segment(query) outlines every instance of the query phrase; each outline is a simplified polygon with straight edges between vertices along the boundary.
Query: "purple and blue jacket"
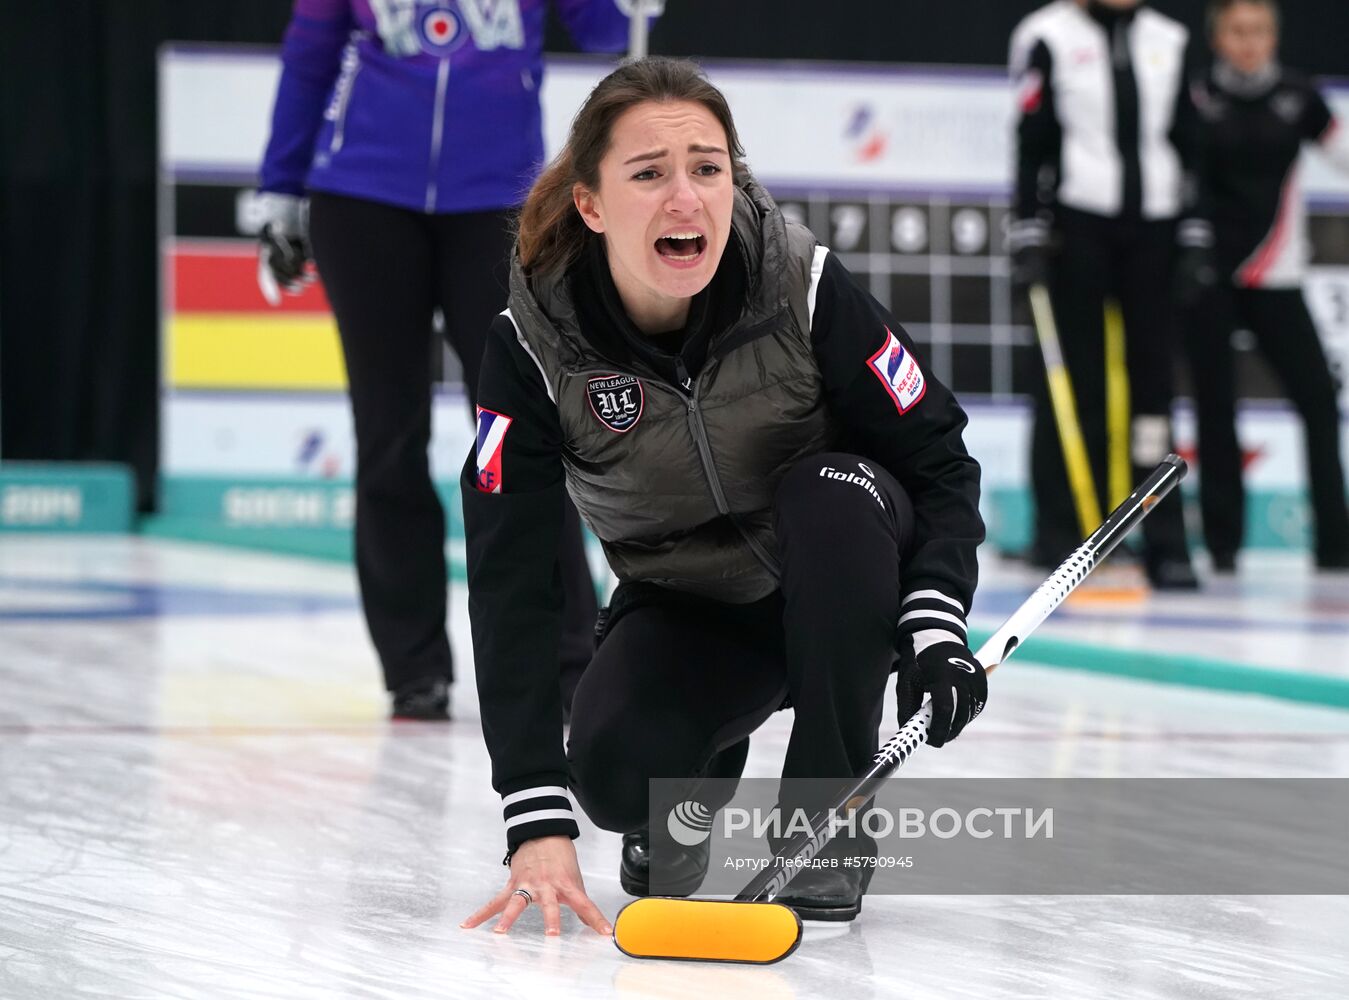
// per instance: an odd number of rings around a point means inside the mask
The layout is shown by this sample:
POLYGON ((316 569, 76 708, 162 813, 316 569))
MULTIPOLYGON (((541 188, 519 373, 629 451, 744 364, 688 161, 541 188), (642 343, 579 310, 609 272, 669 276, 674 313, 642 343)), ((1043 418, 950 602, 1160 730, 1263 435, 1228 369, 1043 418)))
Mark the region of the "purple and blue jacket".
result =
MULTIPOLYGON (((260 190, 295 195, 324 191, 432 213, 466 212, 520 205, 544 157, 539 93, 547 0, 296 0, 282 48, 283 67, 273 112, 271 134, 260 173, 260 190)), ((629 23, 622 0, 551 0, 578 46, 589 51, 621 51, 627 43, 629 23)))

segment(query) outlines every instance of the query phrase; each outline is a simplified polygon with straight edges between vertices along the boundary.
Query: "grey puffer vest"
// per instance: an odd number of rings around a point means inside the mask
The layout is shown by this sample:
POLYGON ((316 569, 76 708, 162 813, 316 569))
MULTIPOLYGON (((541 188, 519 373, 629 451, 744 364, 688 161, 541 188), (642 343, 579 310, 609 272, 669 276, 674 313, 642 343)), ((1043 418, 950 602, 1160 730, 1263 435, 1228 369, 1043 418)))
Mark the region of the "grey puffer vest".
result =
POLYGON ((736 190, 732 224, 746 255, 748 302, 736 323, 710 338, 707 360, 688 397, 636 360, 619 368, 595 352, 581 331, 565 274, 526 278, 517 258, 510 279, 509 311, 522 342, 538 364, 561 419, 567 488, 581 515, 602 542, 609 564, 622 582, 646 581, 732 603, 747 603, 765 596, 777 587, 777 552, 771 510, 775 490, 785 473, 803 457, 832 448, 839 430, 826 408, 821 375, 812 352, 807 298, 816 240, 806 228, 786 223, 773 201, 751 178, 744 178, 736 190))

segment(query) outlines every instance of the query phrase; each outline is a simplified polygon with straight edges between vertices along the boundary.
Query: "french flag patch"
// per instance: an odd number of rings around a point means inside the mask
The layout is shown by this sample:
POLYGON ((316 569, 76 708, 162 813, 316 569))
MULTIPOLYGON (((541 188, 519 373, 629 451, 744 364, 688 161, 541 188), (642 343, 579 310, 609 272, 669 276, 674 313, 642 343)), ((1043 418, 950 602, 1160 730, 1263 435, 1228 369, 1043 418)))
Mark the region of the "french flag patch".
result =
POLYGON ((488 493, 500 493, 502 489, 502 459, 504 439, 513 418, 482 407, 477 407, 476 463, 477 469, 477 490, 488 493))
POLYGON ((886 339, 878 351, 869 358, 868 364, 873 373, 879 378, 901 414, 905 413, 921 400, 926 390, 926 380, 915 359, 888 327, 885 327, 886 339))

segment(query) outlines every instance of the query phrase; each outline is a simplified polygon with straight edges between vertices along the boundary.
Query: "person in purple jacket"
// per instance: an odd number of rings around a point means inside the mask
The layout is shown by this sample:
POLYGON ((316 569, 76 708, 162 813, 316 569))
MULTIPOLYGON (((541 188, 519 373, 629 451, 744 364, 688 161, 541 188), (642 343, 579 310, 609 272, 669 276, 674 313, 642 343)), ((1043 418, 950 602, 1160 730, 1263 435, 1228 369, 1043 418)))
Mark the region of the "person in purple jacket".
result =
MULTIPOLYGON (((547 0, 297 0, 282 48, 282 71, 258 188, 262 230, 258 283, 270 301, 301 288, 311 250, 337 320, 346 364, 356 437, 356 562, 365 616, 393 702, 393 718, 448 719, 453 666, 447 634, 444 513, 430 478, 432 316, 440 308, 449 342, 462 363, 469 400, 475 404, 480 360, 492 317, 504 306, 512 218, 544 157, 539 96, 547 0)), ((560 566, 566 597, 560 659, 565 688, 573 688, 592 651, 596 603, 576 514, 569 510, 560 566)), ((620 0, 553 0, 554 7, 578 44, 589 51, 620 51, 628 39, 629 19, 620 0)))

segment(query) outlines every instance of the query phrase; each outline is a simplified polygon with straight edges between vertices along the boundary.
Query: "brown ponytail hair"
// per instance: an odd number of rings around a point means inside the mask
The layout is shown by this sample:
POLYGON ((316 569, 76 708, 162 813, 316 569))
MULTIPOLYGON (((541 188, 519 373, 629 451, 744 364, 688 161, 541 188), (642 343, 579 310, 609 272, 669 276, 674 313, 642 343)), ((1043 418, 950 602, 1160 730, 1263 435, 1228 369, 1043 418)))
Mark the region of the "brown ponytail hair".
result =
POLYGON ((598 83, 572 121, 567 143, 534 183, 519 214, 516 244, 525 273, 556 273, 564 270, 579 257, 586 240, 595 237, 579 215, 573 200, 573 187, 577 182, 594 191, 599 187, 599 164, 608 150, 615 121, 630 108, 647 101, 687 101, 702 104, 719 122, 725 131, 735 178, 744 174, 743 152, 726 97, 706 79, 698 65, 690 61, 655 56, 624 63, 598 83))

